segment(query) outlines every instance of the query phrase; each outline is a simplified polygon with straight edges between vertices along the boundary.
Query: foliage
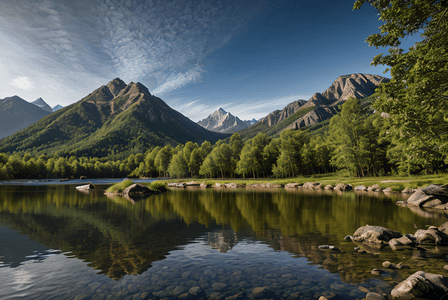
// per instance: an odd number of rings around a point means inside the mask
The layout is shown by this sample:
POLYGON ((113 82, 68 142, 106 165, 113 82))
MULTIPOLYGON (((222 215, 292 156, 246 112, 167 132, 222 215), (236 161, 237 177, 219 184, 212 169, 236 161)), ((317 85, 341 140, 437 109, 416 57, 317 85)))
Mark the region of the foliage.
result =
POLYGON ((126 188, 133 184, 132 180, 126 179, 119 183, 117 183, 113 185, 106 189, 106 192, 111 193, 119 193, 123 192, 126 188))
POLYGON ((371 46, 380 47, 390 47, 387 55, 381 54, 374 58, 372 64, 377 65, 381 64, 389 66, 392 80, 379 88, 379 98, 373 105, 376 110, 387 113, 387 123, 388 137, 393 146, 389 152, 391 157, 398 166, 400 172, 412 173, 422 171, 431 173, 440 170, 444 170, 448 161, 448 107, 446 103, 448 96, 448 40, 447 36, 448 28, 448 7, 446 1, 430 0, 401 1, 397 0, 382 1, 368 0, 357 0, 353 8, 359 9, 366 1, 376 8, 384 24, 380 28, 380 33, 372 34, 367 40, 371 46), (419 32, 422 40, 406 51, 400 48, 402 39, 419 32))

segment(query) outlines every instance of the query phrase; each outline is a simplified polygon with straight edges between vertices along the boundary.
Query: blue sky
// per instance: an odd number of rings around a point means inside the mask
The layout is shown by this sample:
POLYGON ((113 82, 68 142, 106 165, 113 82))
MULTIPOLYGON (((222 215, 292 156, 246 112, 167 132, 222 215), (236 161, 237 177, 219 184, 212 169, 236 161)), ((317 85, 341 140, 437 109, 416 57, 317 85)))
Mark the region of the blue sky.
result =
MULTIPOLYGON (((306 1, 298 0, 262 1, 242 0, 232 1, 95 0, 0 0, 0 98, 17 95, 30 102, 41 96, 51 107, 59 104, 66 106, 77 101, 118 76, 127 83, 138 81, 147 86, 151 93, 161 98, 170 106, 195 121, 206 117, 220 107, 243 119, 261 118, 276 109, 280 109, 292 101, 300 99, 308 100, 314 93, 325 91, 338 76, 354 73, 383 74, 385 67, 370 66, 373 56, 388 50, 369 47, 365 41, 369 34, 377 33, 381 23, 375 10, 366 4, 361 10, 352 10, 354 0, 306 1)), ((415 40, 407 40, 405 46, 409 47, 415 40)))

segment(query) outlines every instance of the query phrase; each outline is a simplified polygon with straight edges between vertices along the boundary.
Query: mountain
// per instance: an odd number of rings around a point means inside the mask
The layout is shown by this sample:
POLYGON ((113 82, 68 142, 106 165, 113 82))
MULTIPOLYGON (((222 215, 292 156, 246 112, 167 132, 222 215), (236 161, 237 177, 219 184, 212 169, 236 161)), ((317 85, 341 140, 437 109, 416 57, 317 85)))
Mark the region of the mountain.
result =
POLYGON ((52 109, 53 113, 54 112, 64 107, 62 106, 58 104, 59 105, 54 106, 52 109))
POLYGON ((52 153, 57 151, 67 155, 84 155, 101 157, 116 153, 124 153, 144 152, 151 146, 171 144, 175 145, 189 141, 200 143, 207 140, 213 143, 219 139, 224 139, 230 135, 208 131, 168 106, 164 101, 150 94, 147 88, 140 83, 133 83, 125 84, 121 79, 117 78, 107 84, 100 87, 76 103, 56 111, 23 130, 5 139, 0 142, 0 152, 24 151, 30 148, 39 153, 52 153))
POLYGON ((43 99, 39 97, 39 98, 32 102, 30 103, 33 104, 50 113, 54 111, 53 110, 43 99))
POLYGON ((270 136, 279 134, 286 129, 297 129, 314 125, 329 119, 339 112, 339 105, 343 103, 351 97, 361 99, 366 98, 374 94, 376 89, 381 83, 390 81, 389 79, 378 75, 361 74, 356 74, 346 75, 338 77, 326 91, 322 93, 315 93, 308 101, 302 100, 298 100, 291 103, 281 110, 276 110, 252 126, 240 132, 241 136, 245 139, 251 138, 260 132, 263 132, 270 136))
POLYGON ((0 140, 15 133, 25 128, 39 120, 49 114, 49 112, 42 109, 38 106, 32 104, 17 96, 9 97, 0 100, 0 140))
POLYGON ((257 121, 254 119, 250 121, 242 121, 237 117, 232 115, 231 113, 227 112, 221 108, 220 108, 206 118, 196 123, 206 129, 216 132, 227 133, 234 133, 246 128, 252 125, 254 121, 257 121))

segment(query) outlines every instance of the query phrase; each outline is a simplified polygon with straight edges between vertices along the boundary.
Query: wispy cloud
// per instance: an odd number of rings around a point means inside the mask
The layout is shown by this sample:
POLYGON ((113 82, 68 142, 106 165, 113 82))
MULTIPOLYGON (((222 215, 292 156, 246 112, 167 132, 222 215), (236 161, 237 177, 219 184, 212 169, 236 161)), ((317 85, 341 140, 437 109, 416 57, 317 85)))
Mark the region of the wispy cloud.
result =
POLYGON ((24 90, 31 90, 34 88, 34 84, 31 79, 25 76, 20 76, 12 80, 11 84, 15 87, 24 90))
MULTIPOLYGON (((8 64, 15 67, 0 70, 0 78, 16 78, 23 76, 30 78, 35 82, 35 94, 39 87, 46 86, 52 89, 56 89, 63 95, 69 94, 68 101, 80 100, 79 95, 85 95, 100 84, 104 84, 113 77, 121 77, 125 82, 140 81, 152 91, 161 96, 186 85, 200 81, 206 69, 204 59, 228 43, 259 10, 262 4, 248 0, 231 1, 225 0, 211 1, 147 0, 2 0, 0 15, 0 34, 2 41, 1 57, 8 57, 8 64), (22 50, 14 53, 12 48, 18 48, 22 50), (5 39, 9 45, 5 47, 5 39)), ((46 93, 53 101, 62 102, 54 97, 46 93)), ((6 89, 0 82, 0 90, 4 93, 6 89)))

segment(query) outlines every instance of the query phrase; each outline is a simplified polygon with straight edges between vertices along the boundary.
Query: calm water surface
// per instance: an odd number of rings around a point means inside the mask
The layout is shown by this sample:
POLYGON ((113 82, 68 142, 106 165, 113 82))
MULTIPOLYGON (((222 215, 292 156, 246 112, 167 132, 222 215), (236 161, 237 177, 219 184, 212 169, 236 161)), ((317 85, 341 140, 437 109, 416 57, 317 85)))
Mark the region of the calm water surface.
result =
POLYGON ((344 241, 344 237, 364 225, 380 225, 406 234, 429 225, 440 225, 446 221, 446 215, 414 211, 394 205, 396 201, 402 199, 384 196, 374 197, 365 194, 288 191, 284 189, 186 190, 174 190, 144 199, 127 200, 120 197, 106 197, 103 193, 107 186, 100 185, 89 193, 78 192, 73 185, 0 185, 0 299, 194 299, 200 297, 218 299, 239 295, 251 298, 294 299, 318 299, 321 295, 332 296, 336 295, 341 299, 360 299, 366 297, 366 290, 386 294, 399 282, 418 270, 442 274, 447 250, 438 248, 423 253, 419 250, 393 251, 387 248, 379 250, 366 248, 364 252, 354 252, 355 243, 344 241), (372 275, 370 270, 381 267, 384 260, 409 265, 412 269, 391 271, 379 276, 372 275), (341 252, 320 251, 318 245, 335 245, 341 252))

